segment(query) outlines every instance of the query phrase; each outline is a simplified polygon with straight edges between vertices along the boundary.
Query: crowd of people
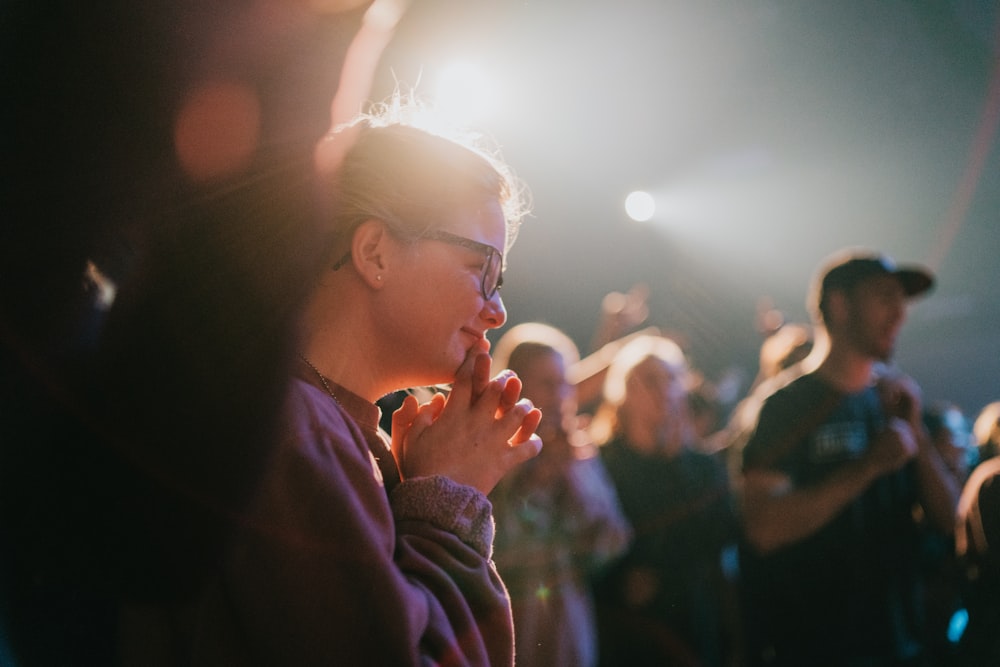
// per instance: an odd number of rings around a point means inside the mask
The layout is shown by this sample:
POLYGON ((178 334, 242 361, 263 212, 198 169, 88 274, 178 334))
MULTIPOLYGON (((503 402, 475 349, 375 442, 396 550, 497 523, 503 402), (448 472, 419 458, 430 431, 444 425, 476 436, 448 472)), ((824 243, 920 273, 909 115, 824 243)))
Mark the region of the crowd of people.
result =
MULTIPOLYGON (((676 341, 655 331, 624 337, 602 371, 603 399, 574 422, 585 424, 587 449, 597 443, 596 461, 604 470, 632 536, 617 558, 595 558, 589 580, 594 609, 597 632, 598 657, 589 663, 559 652, 559 624, 566 623, 555 588, 529 616, 531 627, 516 648, 522 664, 820 666, 883 665, 924 667, 991 664, 997 660, 996 623, 995 551, 996 507, 987 507, 997 474, 989 447, 996 445, 996 404, 984 407, 974 430, 960 407, 944 399, 925 400, 916 382, 896 368, 891 359, 910 301, 931 289, 935 278, 922 266, 898 266, 883 253, 850 247, 831 255, 817 271, 808 299, 815 321, 774 326, 762 341, 760 372, 737 405, 729 406, 727 423, 709 434, 696 427, 705 382, 676 341)), ((531 509, 532 522, 544 524, 567 514, 565 506, 544 517, 531 502, 534 493, 516 486, 494 502, 498 515, 531 509)), ((520 533, 524 528, 514 520, 498 521, 498 565, 505 563, 504 532, 520 533)), ((525 569, 510 573, 521 589, 546 580, 538 573, 525 587, 525 569)), ((576 559, 586 558, 592 545, 581 536, 576 542, 576 559)), ((524 357, 518 363, 518 373, 539 373, 524 357)), ((562 364, 549 370, 554 384, 563 370, 562 364)), ((538 388, 525 384, 525 395, 534 400, 538 388)), ((593 358, 580 363, 593 371, 593 358)), ((608 495, 603 485, 594 498, 608 495)))
MULTIPOLYGON (((83 50, 94 30, 136 16, 114 3, 94 16, 63 7, 54 24, 82 48, 81 71, 114 71, 92 99, 79 100, 79 116, 46 143, 33 142, 80 89, 76 83, 38 88, 54 74, 41 59, 16 83, 37 115, 4 144, 23 160, 28 186, 4 182, 16 233, 4 237, 3 258, 20 270, 45 255, 55 268, 32 293, 3 284, 0 498, 0 663, 14 665, 545 665, 549 667, 973 667, 1000 661, 1000 456, 1000 402, 985 407, 974 422, 946 397, 928 397, 892 361, 909 302, 932 289, 935 278, 922 266, 898 266, 883 253, 851 248, 831 255, 808 290, 812 323, 773 325, 762 345, 760 373, 737 405, 720 405, 679 341, 647 325, 649 285, 607 295, 588 355, 552 323, 520 322, 491 345, 487 335, 509 323, 500 287, 526 208, 525 187, 489 145, 468 134, 444 135, 420 125, 417 105, 397 96, 327 130, 327 108, 295 95, 295 61, 311 42, 340 63, 371 2, 343 2, 315 15, 249 7, 228 49, 206 49, 212 75, 263 71, 253 85, 203 85, 181 103, 174 152, 163 150, 161 94, 116 97, 119 89, 149 78, 174 93, 194 71, 175 72, 158 60, 122 65, 118 45, 83 50), (66 174, 50 150, 103 112, 109 97, 138 106, 122 114, 152 133, 147 153, 127 141, 110 153, 86 143, 66 174), (203 159, 186 141, 216 104, 261 114, 258 142, 203 159), (53 228, 79 218, 99 219, 47 253, 53 228), (244 93, 269 90, 252 104, 244 93)), ((36 5, 14 2, 9 16, 16 25, 36 25, 36 5)), ((111 125, 110 138, 131 138, 135 127, 111 125)), ((45 46, 24 41, 22 57, 45 46)))

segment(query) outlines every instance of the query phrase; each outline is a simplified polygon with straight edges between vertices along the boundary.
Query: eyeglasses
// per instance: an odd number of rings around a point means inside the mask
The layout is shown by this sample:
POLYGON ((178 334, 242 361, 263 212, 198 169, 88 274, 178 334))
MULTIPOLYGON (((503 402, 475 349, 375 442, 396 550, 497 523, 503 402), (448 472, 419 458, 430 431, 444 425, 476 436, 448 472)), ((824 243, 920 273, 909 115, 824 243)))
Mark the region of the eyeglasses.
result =
MULTIPOLYGON (((490 300, 503 285, 502 267, 503 261, 502 253, 495 247, 442 230, 429 230, 417 236, 417 240, 429 240, 438 241, 480 252, 485 255, 480 282, 480 291, 484 299, 490 300)), ((349 251, 334 263, 332 270, 338 270, 350 260, 351 252, 349 251)), ((394 231, 391 227, 390 231, 394 231)))
POLYGON ((481 294, 485 300, 490 300, 503 285, 502 264, 503 257, 501 252, 493 246, 476 241, 442 230, 430 230, 418 236, 418 240, 434 240, 473 250, 485 254, 485 259, 482 269, 480 285, 481 294))

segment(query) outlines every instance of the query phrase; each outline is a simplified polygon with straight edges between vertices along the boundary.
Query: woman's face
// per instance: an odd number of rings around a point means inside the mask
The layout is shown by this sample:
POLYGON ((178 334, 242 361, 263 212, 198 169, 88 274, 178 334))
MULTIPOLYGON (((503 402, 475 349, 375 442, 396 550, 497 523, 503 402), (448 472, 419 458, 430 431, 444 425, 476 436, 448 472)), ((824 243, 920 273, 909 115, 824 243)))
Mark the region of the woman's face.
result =
POLYGON ((622 408, 632 422, 658 426, 673 422, 678 422, 685 418, 686 394, 682 381, 666 361, 651 355, 635 366, 627 378, 625 399, 622 408))
POLYGON ((522 368, 518 368, 518 375, 523 385, 522 396, 529 398, 535 406, 542 411, 542 426, 554 429, 561 427, 563 421, 573 409, 573 388, 566 378, 565 364, 562 355, 552 350, 545 352, 539 352, 530 356, 522 368))
MULTIPOLYGON (((440 240, 421 239, 416 241, 399 240, 403 246, 397 258, 399 265, 386 288, 390 312, 386 313, 386 333, 392 337, 391 346, 397 353, 393 361, 399 369, 408 371, 405 381, 409 386, 426 385, 450 382, 471 347, 491 329, 502 326, 507 317, 499 292, 486 300, 481 293, 481 280, 486 257, 485 252, 440 240)), ((494 200, 479 206, 457 210, 439 221, 438 229, 503 251, 506 238, 506 223, 499 203, 494 200)))

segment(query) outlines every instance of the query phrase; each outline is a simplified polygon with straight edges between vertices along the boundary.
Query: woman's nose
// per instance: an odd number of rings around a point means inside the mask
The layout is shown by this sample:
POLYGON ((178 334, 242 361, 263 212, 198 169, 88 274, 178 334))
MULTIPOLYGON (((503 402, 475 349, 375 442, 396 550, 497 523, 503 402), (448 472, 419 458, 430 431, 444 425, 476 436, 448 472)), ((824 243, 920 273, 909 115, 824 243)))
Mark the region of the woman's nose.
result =
POLYGON ((489 328, 500 328, 506 321, 507 317, 507 313, 501 297, 498 290, 492 297, 485 302, 481 315, 486 322, 489 328))

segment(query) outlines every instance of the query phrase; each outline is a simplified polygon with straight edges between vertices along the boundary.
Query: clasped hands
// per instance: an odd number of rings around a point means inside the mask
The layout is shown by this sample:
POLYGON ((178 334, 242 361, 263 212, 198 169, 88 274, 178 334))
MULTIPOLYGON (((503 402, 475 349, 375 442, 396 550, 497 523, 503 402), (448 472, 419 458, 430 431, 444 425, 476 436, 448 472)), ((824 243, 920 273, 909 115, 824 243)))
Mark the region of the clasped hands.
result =
POLYGON ((437 395, 422 405, 414 396, 408 396, 392 418, 392 450, 403 479, 435 475, 442 475, 488 494, 508 471, 541 452, 542 442, 536 431, 542 414, 527 398, 520 398, 522 383, 511 371, 503 371, 490 380, 492 362, 488 354, 489 344, 484 338, 470 349, 458 370, 450 393, 437 395))

